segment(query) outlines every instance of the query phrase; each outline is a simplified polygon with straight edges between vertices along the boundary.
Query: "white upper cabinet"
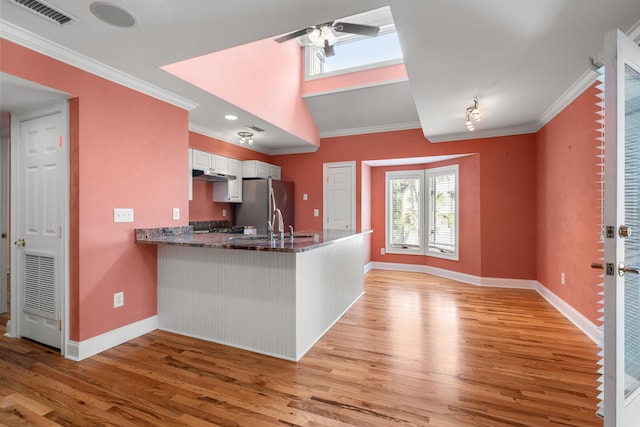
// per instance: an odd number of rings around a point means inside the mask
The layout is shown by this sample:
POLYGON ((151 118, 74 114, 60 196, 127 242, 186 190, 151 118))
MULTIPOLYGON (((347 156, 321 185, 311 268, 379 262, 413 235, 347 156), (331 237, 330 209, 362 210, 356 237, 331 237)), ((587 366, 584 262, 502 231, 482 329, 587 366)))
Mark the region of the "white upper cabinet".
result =
POLYGON ((242 162, 243 164, 243 178, 270 178, 278 180, 282 179, 281 178, 281 167, 279 166, 256 160, 247 160, 242 162))
POLYGON ((211 164, 210 168, 217 173, 227 174, 229 170, 228 167, 228 158, 226 157, 214 154, 211 154, 211 164))
POLYGON ((211 167, 211 153, 206 152, 194 149, 192 149, 192 169, 197 170, 208 171, 211 167))
POLYGON ((239 160, 228 158, 228 174, 231 175, 236 176, 236 179, 225 182, 213 182, 213 202, 223 202, 238 203, 242 202, 242 172, 241 163, 239 160))

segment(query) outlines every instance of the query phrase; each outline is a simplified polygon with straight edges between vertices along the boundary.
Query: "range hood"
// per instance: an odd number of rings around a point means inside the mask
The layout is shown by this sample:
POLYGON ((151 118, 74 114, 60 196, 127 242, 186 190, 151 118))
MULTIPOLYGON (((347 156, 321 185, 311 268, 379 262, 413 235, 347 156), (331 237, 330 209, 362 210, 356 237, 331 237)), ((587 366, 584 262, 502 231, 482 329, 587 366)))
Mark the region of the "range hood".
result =
POLYGON ((221 173, 209 170, 209 171, 196 170, 192 170, 192 175, 193 179, 218 182, 223 181, 228 181, 237 179, 237 177, 233 175, 221 173))

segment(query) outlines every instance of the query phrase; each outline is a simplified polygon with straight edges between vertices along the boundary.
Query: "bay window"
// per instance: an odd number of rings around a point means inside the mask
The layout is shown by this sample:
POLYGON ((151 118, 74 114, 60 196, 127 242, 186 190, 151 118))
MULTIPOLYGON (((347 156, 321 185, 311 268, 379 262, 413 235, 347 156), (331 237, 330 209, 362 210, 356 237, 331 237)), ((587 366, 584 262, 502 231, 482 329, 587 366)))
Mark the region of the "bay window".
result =
POLYGON ((391 171, 386 173, 386 252, 434 256, 458 261, 459 208, 458 193, 458 164, 443 167, 414 171, 391 171))

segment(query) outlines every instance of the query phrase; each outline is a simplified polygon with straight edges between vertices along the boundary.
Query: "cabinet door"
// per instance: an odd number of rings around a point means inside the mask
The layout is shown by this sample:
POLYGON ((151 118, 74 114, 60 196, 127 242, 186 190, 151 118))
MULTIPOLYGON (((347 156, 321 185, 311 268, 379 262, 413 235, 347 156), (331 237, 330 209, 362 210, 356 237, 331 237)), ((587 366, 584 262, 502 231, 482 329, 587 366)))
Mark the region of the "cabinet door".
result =
POLYGON ((206 171, 211 168, 211 154, 207 152, 202 151, 193 149, 192 152, 192 169, 206 171))
POLYGON ((229 174, 236 176, 236 179, 228 181, 228 198, 230 202, 242 202, 242 173, 241 164, 239 160, 233 159, 228 159, 228 164, 229 174))
POLYGON ((281 178, 281 167, 279 166, 273 165, 269 165, 269 168, 268 177, 276 180, 280 180, 281 178))
POLYGON ((256 162, 256 177, 261 178, 268 178, 269 176, 269 166, 267 163, 261 162, 256 162))
POLYGON ((223 156, 220 156, 215 154, 211 154, 211 167, 215 172, 224 174, 228 173, 228 158, 223 156))

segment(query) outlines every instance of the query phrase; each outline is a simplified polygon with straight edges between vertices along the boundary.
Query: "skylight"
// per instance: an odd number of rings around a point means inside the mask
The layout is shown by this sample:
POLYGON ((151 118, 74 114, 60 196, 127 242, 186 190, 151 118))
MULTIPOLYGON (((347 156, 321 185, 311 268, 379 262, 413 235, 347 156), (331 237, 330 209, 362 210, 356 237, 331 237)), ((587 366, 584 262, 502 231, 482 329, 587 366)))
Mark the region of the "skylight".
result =
POLYGON ((332 75, 346 73, 397 64, 403 63, 402 51, 391 13, 389 6, 356 15, 340 19, 336 21, 366 25, 376 26, 380 28, 379 36, 372 37, 336 32, 337 40, 333 45, 334 56, 326 56, 322 47, 318 47, 311 43, 302 43, 305 47, 306 79, 322 78, 332 75))
POLYGON ((358 67, 369 66, 373 64, 387 63, 392 61, 401 62, 402 58, 402 53, 397 33, 394 31, 371 38, 361 38, 351 41, 347 41, 342 43, 338 42, 335 46, 336 55, 324 59, 324 68, 323 73, 330 73, 351 68, 358 67))

